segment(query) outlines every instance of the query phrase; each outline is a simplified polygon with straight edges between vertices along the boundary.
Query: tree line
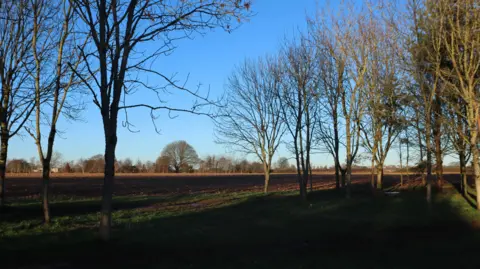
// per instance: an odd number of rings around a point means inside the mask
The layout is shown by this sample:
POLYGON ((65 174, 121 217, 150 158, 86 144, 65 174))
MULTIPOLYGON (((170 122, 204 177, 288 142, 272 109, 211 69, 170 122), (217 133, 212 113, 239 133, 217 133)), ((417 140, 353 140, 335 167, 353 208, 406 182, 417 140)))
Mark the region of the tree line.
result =
MULTIPOLYGON (((361 6, 353 0, 335 10, 319 10, 316 15, 307 18, 307 29, 282 42, 279 51, 257 59, 249 59, 235 68, 227 83, 227 104, 219 109, 219 117, 216 123, 217 142, 258 157, 264 165, 265 189, 267 193, 273 156, 277 153, 278 145, 284 143, 295 157, 300 195, 306 201, 308 185, 311 180, 311 155, 319 152, 330 154, 335 166, 336 189, 345 189, 346 198, 350 197, 352 168, 355 164, 367 160, 371 161, 371 188, 382 190, 385 161, 388 155, 397 154, 401 166, 418 168, 427 191, 426 198, 430 202, 432 186, 442 187, 443 181, 444 156, 458 157, 464 195, 468 196, 471 191, 467 181, 467 166, 471 166, 477 194, 480 193, 480 169, 478 155, 478 144, 480 81, 480 17, 479 2, 474 0, 455 1, 449 0, 411 0, 407 1, 364 1, 361 6)), ((480 210, 480 195, 476 195, 477 206, 480 210)))
MULTIPOLYGON (((208 155, 203 158, 198 157, 197 153, 193 147, 185 141, 175 141, 165 146, 160 155, 155 161, 147 161, 143 162, 139 159, 134 162, 131 158, 119 159, 115 159, 115 173, 212 173, 216 174, 241 173, 263 173, 263 164, 258 161, 250 161, 246 159, 232 157, 224 155, 208 155)), ((62 155, 58 152, 54 152, 51 163, 53 168, 58 172, 65 173, 102 173, 105 165, 104 156, 100 154, 95 155, 89 158, 81 158, 75 161, 64 161, 62 155)), ((42 166, 36 158, 32 157, 29 161, 22 159, 15 159, 7 161, 7 172, 12 173, 28 173, 41 171, 42 166)), ((282 156, 278 161, 274 167, 275 171, 282 172, 291 172, 295 170, 294 165, 290 165, 289 160, 282 156)))

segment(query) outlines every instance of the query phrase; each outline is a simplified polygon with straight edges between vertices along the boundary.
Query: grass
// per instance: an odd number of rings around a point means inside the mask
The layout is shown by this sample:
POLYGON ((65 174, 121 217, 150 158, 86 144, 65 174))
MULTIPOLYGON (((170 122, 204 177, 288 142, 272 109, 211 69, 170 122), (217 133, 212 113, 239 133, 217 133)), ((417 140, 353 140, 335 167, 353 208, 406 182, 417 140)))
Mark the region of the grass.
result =
POLYGON ((15 204, 0 218, 0 259, 6 267, 36 268, 43 265, 49 268, 94 268, 98 267, 139 268, 431 268, 477 268, 480 263, 476 256, 480 247, 480 233, 474 228, 480 221, 480 215, 457 193, 437 193, 431 207, 426 204, 423 190, 405 191, 396 197, 372 196, 369 192, 357 191, 352 199, 346 200, 341 192, 333 190, 312 192, 307 203, 300 202, 295 192, 279 192, 265 195, 258 193, 228 193, 158 196, 153 197, 143 196, 116 197, 112 239, 107 245, 96 240, 99 200, 64 200, 52 202, 52 211, 55 216, 50 226, 41 225, 41 211, 38 204, 31 201, 23 201, 15 204))

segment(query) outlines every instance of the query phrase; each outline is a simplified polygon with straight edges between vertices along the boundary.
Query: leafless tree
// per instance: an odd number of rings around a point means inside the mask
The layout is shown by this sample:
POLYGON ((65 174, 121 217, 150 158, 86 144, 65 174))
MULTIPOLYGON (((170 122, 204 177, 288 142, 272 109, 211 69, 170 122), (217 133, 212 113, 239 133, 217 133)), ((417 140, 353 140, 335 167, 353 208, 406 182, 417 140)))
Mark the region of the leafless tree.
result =
MULTIPOLYGON (((154 110, 162 110, 199 113, 201 108, 212 103, 208 98, 179 84, 174 78, 165 75, 152 68, 150 63, 162 55, 167 55, 175 50, 174 41, 183 38, 188 38, 197 33, 203 34, 205 30, 220 27, 229 31, 249 14, 250 3, 238 0, 214 0, 172 1, 152 0, 148 1, 130 0, 72 0, 75 5, 75 10, 83 22, 93 42, 82 51, 82 55, 88 67, 90 82, 85 76, 81 76, 92 95, 94 104, 98 107, 102 116, 105 139, 105 171, 100 224, 100 235, 103 240, 109 240, 111 224, 111 207, 114 175, 115 151, 117 143, 117 123, 119 111, 134 108, 149 108, 154 122, 154 110), (156 104, 146 103, 128 104, 125 98, 139 88, 150 89, 162 101, 161 97, 171 88, 191 94, 197 101, 189 108, 171 107, 164 103, 156 104), (154 86, 139 78, 140 74, 154 75, 165 82, 166 86, 154 86), (155 41, 155 47, 153 51, 144 48, 143 44, 155 41)), ((130 129, 127 113, 124 125, 130 129)))
POLYGON ((229 146, 245 154, 253 154, 263 163, 264 171, 264 192, 267 194, 273 157, 279 146, 285 130, 281 113, 281 104, 278 94, 281 84, 277 63, 275 59, 271 58, 267 58, 256 61, 247 61, 237 68, 230 77, 227 87, 227 104, 219 110, 219 116, 216 122, 217 143, 229 146))
POLYGON ((333 32, 328 22, 325 18, 326 14, 317 14, 316 19, 309 19, 309 36, 313 46, 316 46, 316 56, 319 63, 319 91, 316 95, 317 100, 325 105, 320 107, 320 118, 318 121, 318 132, 315 136, 319 143, 320 148, 327 152, 333 157, 335 170, 336 188, 340 189, 340 173, 342 173, 341 187, 345 187, 345 168, 341 167, 340 155, 342 135, 341 105, 340 101, 341 95, 344 90, 346 76, 345 72, 345 60, 340 52, 333 32))
POLYGON ((194 148, 189 144, 185 141, 176 141, 168 144, 162 151, 161 156, 169 160, 169 164, 172 169, 177 173, 189 166, 195 165, 199 159, 197 154, 194 148))
MULTIPOLYGON (((403 129, 404 121, 402 115, 402 99, 403 95, 401 91, 403 86, 401 70, 399 66, 401 52, 399 48, 400 39, 397 35, 395 29, 387 18, 377 17, 378 7, 370 7, 368 18, 362 28, 365 36, 363 45, 368 47, 366 51, 368 55, 368 68, 366 73, 365 88, 367 98, 364 116, 361 125, 363 136, 363 140, 365 147, 372 155, 372 166, 375 162, 377 176, 376 187, 381 190, 383 186, 383 169, 386 158, 397 137, 403 129)), ((372 188, 375 185, 372 178, 372 188)), ((389 20, 395 21, 395 17, 389 20)))
POLYGON ((34 108, 34 102, 33 93, 28 85, 28 76, 27 72, 31 67, 32 60, 30 50, 32 35, 33 25, 30 17, 27 13, 28 0, 2 1, 0 8, 0 79, 1 86, 0 113, 0 207, 3 207, 5 203, 5 174, 9 140, 19 132, 31 114, 34 108))
POLYGON ((368 21, 365 15, 354 10, 354 4, 350 9, 340 15, 334 22, 334 26, 336 42, 338 42, 339 50, 345 60, 346 80, 347 84, 342 87, 340 99, 342 116, 344 121, 345 132, 345 139, 344 143, 346 160, 346 197, 351 198, 351 184, 352 166, 357 156, 360 145, 361 129, 361 124, 365 109, 365 85, 366 73, 368 69, 368 21))
POLYGON ((441 43, 440 37, 434 28, 436 27, 423 11, 425 7, 423 1, 414 0, 409 1, 409 10, 412 27, 412 31, 409 35, 409 40, 411 56, 408 59, 409 63, 405 64, 410 67, 411 74, 414 79, 419 90, 415 93, 418 97, 418 107, 422 107, 424 110, 419 110, 417 115, 423 119, 417 119, 419 143, 424 144, 426 159, 426 167, 427 201, 431 203, 432 173, 432 156, 435 147, 432 144, 434 105, 435 98, 441 86, 439 74, 440 64, 440 59, 442 58, 441 43), (429 35, 429 39, 422 38, 422 33, 429 35), (420 141, 422 135, 424 138, 424 142, 420 141))
POLYGON ((318 76, 318 61, 316 61, 316 48, 310 45, 306 36, 301 36, 298 41, 287 42, 281 55, 282 67, 281 65, 283 85, 279 93, 280 106, 283 118, 288 132, 291 136, 292 140, 292 144, 287 143, 289 149, 295 154, 300 195, 304 201, 307 197, 307 186, 311 173, 311 162, 310 158, 313 146, 315 131, 317 127, 318 113, 318 99, 316 95, 319 83, 318 76))
POLYGON ((480 211, 480 169, 478 143, 480 120, 480 57, 479 53, 480 43, 480 9, 477 0, 467 0, 456 3, 447 0, 435 1, 426 0, 426 6, 427 14, 432 31, 437 50, 445 53, 446 58, 436 58, 434 64, 438 67, 436 74, 444 85, 442 89, 447 90, 456 97, 448 99, 453 103, 449 106, 454 108, 457 115, 464 118, 467 126, 466 132, 457 132, 468 144, 470 149, 477 196, 477 209, 480 211))
POLYGON ((81 106, 75 104, 70 100, 78 100, 78 96, 74 94, 78 82, 71 68, 74 68, 76 72, 80 72, 79 67, 82 60, 77 46, 81 46, 74 34, 75 18, 72 3, 68 0, 47 1, 43 0, 31 0, 28 7, 33 21, 32 43, 31 48, 35 68, 29 74, 34 83, 35 95, 35 118, 32 123, 33 127, 24 127, 34 140, 36 145, 40 161, 43 169, 42 177, 43 185, 42 196, 43 202, 44 220, 47 225, 50 221, 49 196, 49 187, 51 166, 59 168, 58 159, 62 157, 53 151, 55 139, 57 132, 57 122, 62 115, 75 120, 77 113, 81 110, 81 106), (48 138, 46 144, 41 139, 48 132, 48 138))

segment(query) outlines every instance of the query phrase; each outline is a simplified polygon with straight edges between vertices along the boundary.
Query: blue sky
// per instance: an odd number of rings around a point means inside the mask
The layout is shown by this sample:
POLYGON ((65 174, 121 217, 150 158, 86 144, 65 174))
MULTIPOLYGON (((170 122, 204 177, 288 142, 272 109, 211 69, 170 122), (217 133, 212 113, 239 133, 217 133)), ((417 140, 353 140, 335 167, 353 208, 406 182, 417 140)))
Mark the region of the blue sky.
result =
MULTIPOLYGON (((254 58, 277 51, 281 41, 286 34, 292 34, 298 29, 305 29, 305 17, 307 13, 312 14, 316 11, 316 2, 312 0, 280 1, 273 0, 258 0, 253 2, 252 8, 256 15, 238 29, 229 34, 220 29, 209 32, 204 36, 196 36, 194 40, 182 40, 176 43, 177 48, 171 55, 158 58, 154 65, 155 69, 167 75, 175 74, 178 81, 184 81, 189 74, 188 86, 192 88, 201 82, 203 93, 210 89, 211 95, 221 95, 227 78, 236 64, 240 64, 246 58, 254 58)), ((200 156, 229 153, 222 146, 214 143, 212 120, 206 117, 179 113, 175 119, 170 119, 167 112, 159 112, 160 116, 156 122, 162 134, 157 134, 147 110, 138 109, 129 111, 129 119, 139 132, 134 134, 120 126, 125 117, 120 115, 118 135, 117 158, 127 158, 146 160, 155 160, 167 143, 180 139, 188 141, 197 151, 200 156)), ((65 160, 73 160, 82 157, 87 158, 96 154, 103 154, 104 144, 102 125, 99 111, 91 102, 91 97, 87 96, 85 101, 89 104, 81 117, 85 120, 78 122, 60 121, 59 128, 63 133, 56 139, 55 150, 63 154, 65 160)), ((9 150, 9 159, 18 158, 28 159, 33 156, 38 156, 33 140, 27 135, 12 138, 9 150)), ((175 93, 164 97, 172 107, 187 107, 193 102, 190 97, 175 93)), ((127 97, 129 102, 151 100, 153 95, 147 91, 139 90, 135 95, 127 97)), ((281 155, 288 155, 282 149, 281 155)), ((155 46, 154 42, 147 46, 155 46)))
MULTIPOLYGON (((209 32, 204 36, 197 36, 192 40, 182 40, 176 43, 177 48, 171 55, 158 58, 152 67, 166 75, 175 75, 178 80, 183 81, 189 76, 187 86, 193 89, 201 82, 203 93, 210 89, 211 96, 218 96, 222 94, 227 78, 237 64, 248 58, 256 58, 263 55, 277 52, 284 37, 306 28, 306 14, 314 15, 318 6, 323 6, 325 2, 310 0, 280 1, 276 0, 258 0, 253 2, 252 9, 257 14, 232 33, 227 33, 219 29, 209 32)), ((170 119, 167 112, 160 112, 156 123, 161 133, 156 133, 147 109, 129 110, 129 119, 139 132, 133 133, 122 127, 123 114, 119 119, 117 158, 122 159, 128 157, 145 161, 156 159, 165 145, 176 140, 185 140, 193 146, 201 157, 211 154, 228 154, 241 157, 225 150, 223 146, 215 144, 213 133, 213 123, 208 117, 177 113, 175 119, 170 119)), ((102 125, 99 111, 91 102, 91 97, 87 96, 85 100, 88 105, 82 116, 84 120, 79 122, 60 121, 59 128, 63 133, 56 139, 55 150, 63 154, 65 160, 74 160, 82 157, 87 158, 96 154, 103 154, 104 144, 102 125)), ((36 148, 31 138, 25 135, 12 138, 10 145, 9 159, 18 158, 28 159, 33 156, 37 156, 36 148)), ((187 107, 192 104, 192 99, 185 95, 173 92, 172 96, 167 94, 164 98, 171 107, 187 107)), ((147 90, 140 89, 135 95, 129 96, 127 102, 131 103, 155 100, 155 96, 147 90)), ((331 156, 319 154, 313 157, 314 165, 332 164, 331 156)), ((276 156, 291 156, 284 147, 276 156)), ((157 45, 153 42, 147 45, 153 48, 157 45)), ((397 155, 395 150, 389 155, 397 155)), ((157 78, 149 77, 150 82, 157 78)))

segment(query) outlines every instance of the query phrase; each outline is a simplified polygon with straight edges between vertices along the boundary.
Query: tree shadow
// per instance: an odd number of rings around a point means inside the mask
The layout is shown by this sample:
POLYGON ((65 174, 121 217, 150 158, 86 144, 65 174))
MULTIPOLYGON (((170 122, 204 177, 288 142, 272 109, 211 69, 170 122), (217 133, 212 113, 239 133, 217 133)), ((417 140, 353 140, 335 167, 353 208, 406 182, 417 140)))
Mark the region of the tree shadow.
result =
MULTIPOLYGON (((53 218, 59 217, 83 215, 100 212, 101 204, 101 200, 78 200, 76 201, 63 201, 51 203, 50 208, 51 214, 53 218)), ((31 203, 23 205, 7 206, 3 208, 0 214, 0 222, 16 222, 29 220, 42 219, 43 215, 42 206, 40 201, 37 203, 31 203)), ((127 197, 120 197, 113 200, 113 211, 124 210, 148 207, 163 202, 174 202, 188 196, 188 194, 179 194, 172 196, 168 196, 145 197, 145 199, 141 199, 142 197, 133 198, 127 197)))
POLYGON ((431 268, 435 267, 478 268, 479 234, 459 211, 437 193, 435 201, 430 207, 425 201, 423 191, 408 191, 394 197, 380 196, 373 197, 362 190, 356 188, 352 199, 345 199, 343 191, 333 190, 324 190, 311 193, 307 205, 296 196, 274 194, 249 198, 238 204, 205 210, 174 217, 154 218, 148 221, 115 227, 111 243, 103 244, 93 239, 93 230, 80 230, 64 234, 46 234, 9 240, 10 245, 21 246, 22 250, 11 251, 2 244, 5 266, 47 265, 53 268, 103 268, 107 267, 128 268, 431 268), (47 247, 37 243, 46 239, 50 240, 47 247))

